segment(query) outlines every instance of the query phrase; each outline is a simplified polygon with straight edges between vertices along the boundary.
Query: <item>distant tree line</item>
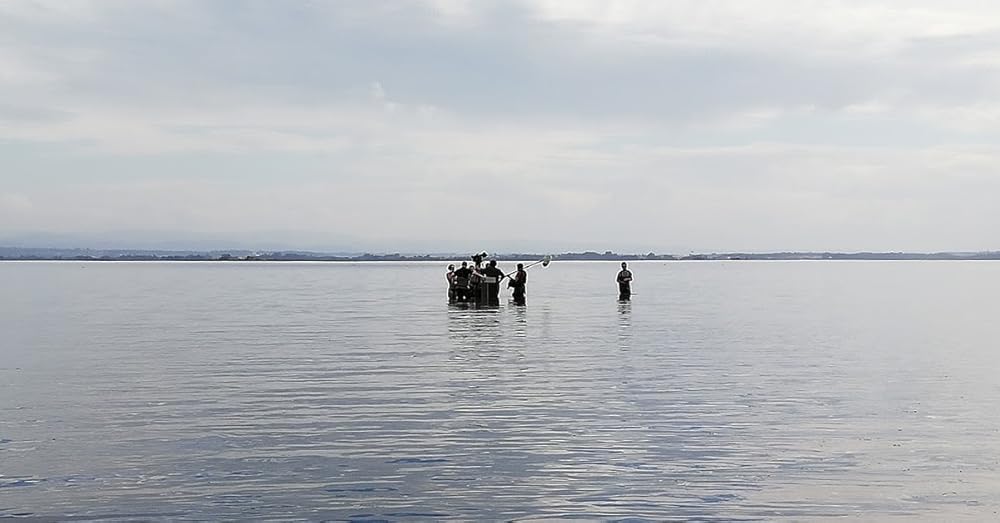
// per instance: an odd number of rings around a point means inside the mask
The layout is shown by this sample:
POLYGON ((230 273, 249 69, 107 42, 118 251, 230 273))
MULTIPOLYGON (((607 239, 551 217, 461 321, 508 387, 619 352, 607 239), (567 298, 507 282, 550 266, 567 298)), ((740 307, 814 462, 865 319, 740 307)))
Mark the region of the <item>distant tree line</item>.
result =
MULTIPOLYGON (((227 262, 250 261, 309 261, 354 262, 385 261, 391 262, 428 261, 442 262, 469 259, 468 255, 410 255, 397 253, 385 254, 332 255, 319 253, 285 251, 261 253, 246 251, 178 252, 152 251, 107 251, 93 252, 77 249, 69 250, 0 248, 0 260, 75 261, 222 261, 227 262)), ((760 260, 1000 260, 1000 251, 989 251, 969 253, 948 253, 866 252, 848 253, 826 252, 734 253, 710 253, 679 255, 649 253, 645 254, 623 254, 610 251, 584 251, 552 255, 552 259, 567 261, 627 261, 648 260, 673 261, 760 260)), ((534 253, 493 254, 492 258, 503 261, 542 259, 545 255, 534 253)))

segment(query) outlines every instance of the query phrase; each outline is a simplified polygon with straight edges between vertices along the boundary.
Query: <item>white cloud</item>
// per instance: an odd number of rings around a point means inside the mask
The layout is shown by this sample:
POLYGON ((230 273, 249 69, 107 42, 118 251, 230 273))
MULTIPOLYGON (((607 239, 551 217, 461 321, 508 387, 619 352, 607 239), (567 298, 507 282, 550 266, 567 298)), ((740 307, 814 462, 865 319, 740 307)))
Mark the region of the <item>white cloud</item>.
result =
POLYGON ((541 0, 524 3, 536 8, 543 19, 583 23, 595 28, 625 35, 654 35, 664 42, 693 45, 743 47, 748 45, 782 53, 804 52, 818 54, 837 52, 890 52, 898 49, 911 39, 946 36, 992 31, 1000 28, 1000 7, 980 2, 952 2, 945 6, 939 2, 919 1, 815 1, 733 0, 723 1, 685 0, 669 2, 651 2, 639 0, 541 0), (805 46, 789 45, 796 42, 804 42, 805 46), (779 49, 775 44, 786 45, 779 49))

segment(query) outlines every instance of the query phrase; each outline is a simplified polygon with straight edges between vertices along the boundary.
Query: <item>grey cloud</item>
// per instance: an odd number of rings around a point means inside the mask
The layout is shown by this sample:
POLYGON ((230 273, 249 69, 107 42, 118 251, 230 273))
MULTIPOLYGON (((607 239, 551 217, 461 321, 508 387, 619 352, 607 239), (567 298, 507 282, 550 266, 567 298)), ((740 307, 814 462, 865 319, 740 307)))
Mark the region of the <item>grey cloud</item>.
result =
POLYGON ((21 123, 48 123, 66 121, 74 117, 73 113, 44 107, 19 106, 0 104, 0 122, 21 123))
MULTIPOLYGON (((988 68, 942 64, 950 74, 928 73, 923 57, 943 56, 953 60, 971 47, 949 43, 947 53, 940 50, 942 43, 916 42, 901 56, 875 61, 870 57, 833 54, 826 58, 785 52, 780 49, 741 49, 722 41, 712 45, 602 40, 580 24, 545 22, 515 4, 484 4, 476 24, 444 24, 433 11, 418 4, 399 4, 399 8, 331 3, 315 9, 307 4, 263 2, 197 2, 162 11, 131 2, 106 11, 95 26, 4 25, 7 31, 34 44, 96 50, 86 61, 40 52, 36 59, 47 60, 64 75, 63 91, 76 94, 210 106, 227 100, 220 92, 243 93, 242 103, 277 96, 307 104, 359 94, 371 80, 379 80, 401 103, 443 106, 465 115, 540 120, 547 118, 637 120, 666 124, 718 118, 736 111, 765 107, 811 106, 833 111, 901 90, 917 91, 912 95, 935 102, 988 96, 996 73, 988 68)), ((975 35, 967 37, 977 44, 984 38, 975 35)))

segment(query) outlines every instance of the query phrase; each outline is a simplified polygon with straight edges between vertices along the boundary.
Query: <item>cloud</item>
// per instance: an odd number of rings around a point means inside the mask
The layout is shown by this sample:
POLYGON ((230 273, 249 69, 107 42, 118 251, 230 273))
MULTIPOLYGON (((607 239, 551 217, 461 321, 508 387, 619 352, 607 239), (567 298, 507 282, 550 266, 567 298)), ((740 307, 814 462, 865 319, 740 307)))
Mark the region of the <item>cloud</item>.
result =
MULTIPOLYGON (((188 112, 217 118, 245 107, 293 113, 319 106, 363 106, 365 90, 389 111, 403 106, 435 108, 474 123, 482 121, 545 127, 557 122, 608 126, 636 124, 676 128, 732 122, 733 115, 770 115, 776 126, 803 107, 816 108, 815 127, 831 114, 894 99, 904 108, 928 107, 924 114, 944 113, 956 103, 988 102, 997 84, 997 68, 988 58, 997 25, 978 11, 960 8, 939 9, 930 4, 823 2, 808 6, 778 2, 532 2, 518 3, 415 2, 369 7, 332 3, 283 5, 253 1, 236 11, 222 4, 188 2, 138 3, 83 4, 75 9, 7 7, 2 27, 27 42, 10 51, 4 70, 20 79, 0 83, 31 105, 73 113, 95 112, 100 116, 117 109, 138 121, 135 126, 121 125, 123 133, 157 124, 157 112, 188 112), (42 89, 16 91, 17 82, 30 82, 42 89), (393 99, 386 98, 385 86, 393 86, 393 99)), ((73 131, 84 141, 87 126, 73 131)))
POLYGON ((412 1, 383 4, 253 1, 236 4, 177 0, 152 2, 0 2, 0 148, 8 160, 0 181, 33 203, 29 209, 5 203, 5 230, 108 231, 130 226, 160 231, 209 231, 222 235, 281 229, 316 245, 331 238, 390 249, 403 241, 428 247, 460 244, 455 229, 464 217, 503 219, 493 238, 510 247, 552 242, 570 247, 663 249, 910 248, 987 247, 999 218, 987 199, 1000 158, 991 145, 1000 137, 1000 112, 994 99, 1000 80, 1000 8, 973 2, 883 1, 677 1, 526 1, 522 2, 412 1))

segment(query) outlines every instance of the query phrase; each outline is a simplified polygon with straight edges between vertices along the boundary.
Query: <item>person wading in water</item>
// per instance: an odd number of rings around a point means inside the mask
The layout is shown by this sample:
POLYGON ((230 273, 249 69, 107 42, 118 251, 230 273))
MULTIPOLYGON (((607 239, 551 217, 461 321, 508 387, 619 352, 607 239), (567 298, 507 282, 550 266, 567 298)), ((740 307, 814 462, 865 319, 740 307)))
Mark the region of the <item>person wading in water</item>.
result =
POLYGON ((513 288, 513 298, 516 305, 525 305, 525 293, 527 274, 522 263, 517 263, 517 270, 513 277, 510 279, 508 285, 513 288))
POLYGON ((456 303, 455 277, 455 268, 454 264, 448 264, 448 271, 446 274, 446 279, 448 283, 448 297, 449 303, 456 303))
POLYGON ((621 270, 618 274, 616 280, 619 287, 619 300, 630 300, 631 292, 630 284, 632 280, 632 273, 627 268, 626 262, 621 262, 621 270))
POLYGON ((454 272, 454 285, 456 301, 466 302, 469 298, 469 282, 473 271, 467 267, 468 263, 463 261, 460 268, 454 272))
POLYGON ((486 268, 481 271, 484 276, 484 284, 486 287, 487 300, 489 305, 499 305, 500 282, 505 275, 497 266, 496 260, 490 260, 486 268))

